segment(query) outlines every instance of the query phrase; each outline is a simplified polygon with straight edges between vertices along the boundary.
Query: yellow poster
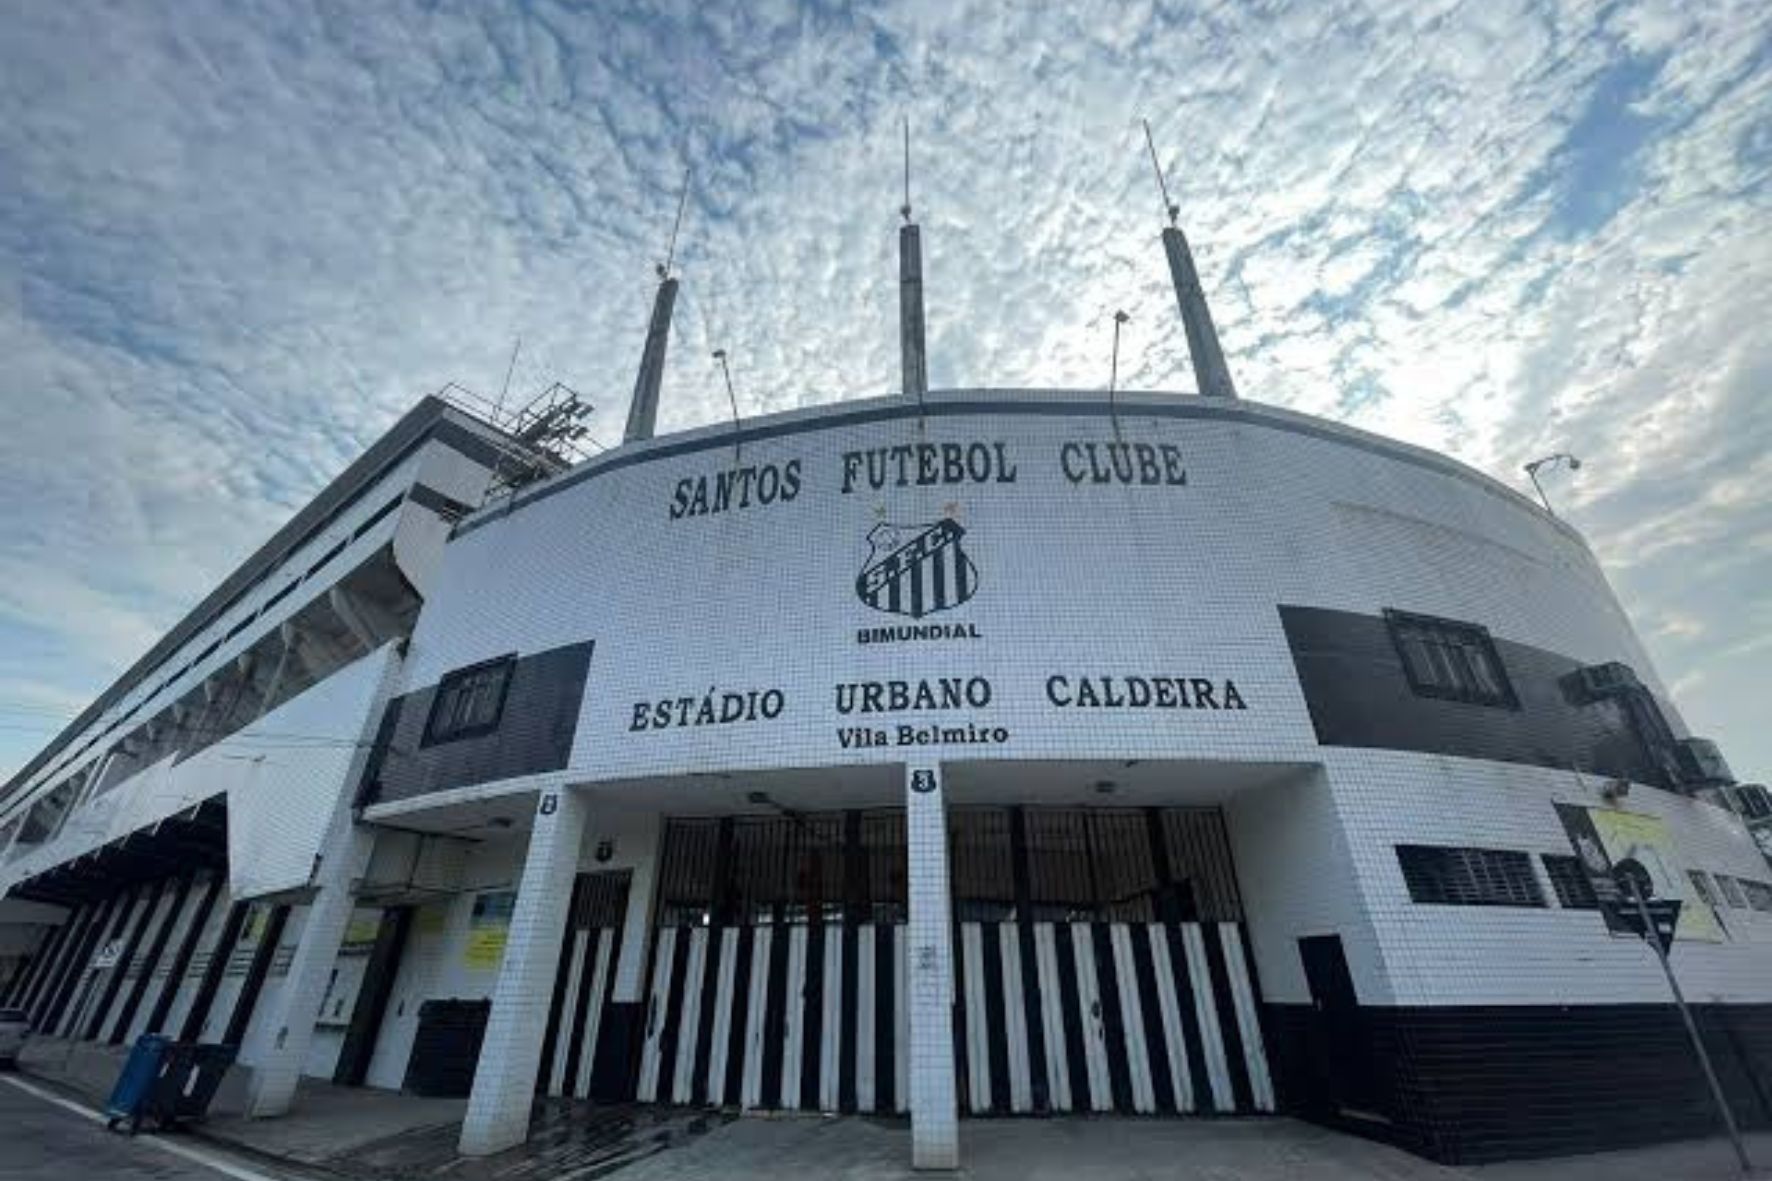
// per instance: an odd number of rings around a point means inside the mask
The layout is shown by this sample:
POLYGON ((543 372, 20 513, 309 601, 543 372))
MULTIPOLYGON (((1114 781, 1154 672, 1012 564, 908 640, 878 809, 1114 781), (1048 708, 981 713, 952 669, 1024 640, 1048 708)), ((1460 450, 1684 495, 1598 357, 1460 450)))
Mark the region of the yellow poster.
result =
POLYGON ((502 962, 516 895, 511 891, 481 893, 475 897, 467 942, 464 953, 464 963, 469 969, 484 970, 497 969, 502 962))
POLYGON ((464 955, 464 964, 470 969, 489 970, 498 968, 501 964, 508 936, 508 927, 502 925, 472 928, 469 933, 464 955))
POLYGON ((372 951, 379 934, 381 915, 379 911, 360 908, 352 912, 340 949, 340 955, 367 955, 372 951))
POLYGON ((1654 898, 1682 900, 1675 938, 1721 941, 1727 937, 1712 909, 1691 887, 1667 826, 1661 818, 1636 813, 1591 807, 1588 811, 1593 826, 1614 866, 1627 859, 1637 861, 1650 876, 1654 898))

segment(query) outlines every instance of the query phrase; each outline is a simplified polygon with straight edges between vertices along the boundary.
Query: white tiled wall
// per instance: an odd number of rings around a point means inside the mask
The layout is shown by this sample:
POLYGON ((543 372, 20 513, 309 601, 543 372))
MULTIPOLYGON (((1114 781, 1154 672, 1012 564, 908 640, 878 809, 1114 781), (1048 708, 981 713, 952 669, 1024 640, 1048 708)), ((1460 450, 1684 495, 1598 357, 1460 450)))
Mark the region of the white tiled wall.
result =
POLYGON ((475 845, 465 860, 458 893, 427 904, 416 913, 399 966, 366 1081, 373 1086, 396 1089, 401 1085, 417 1024, 420 1004, 429 999, 489 999, 496 984, 497 970, 472 968, 466 959, 474 897, 481 892, 517 889, 526 843, 521 837, 475 845))
MULTIPOLYGON (((1596 911, 1559 909, 1548 880, 1541 880, 1548 909, 1424 905, 1411 902, 1393 848, 1400 843, 1460 845, 1565 855, 1572 851, 1553 806, 1556 802, 1604 808, 1599 781, 1566 771, 1383 751, 1325 751, 1349 849, 1386 968, 1368 1002, 1415 1005, 1665 1002, 1668 990, 1654 956, 1639 940, 1610 936, 1596 911)), ((1692 1001, 1772 1001, 1772 914, 1724 908, 1720 914, 1729 937, 1719 943, 1681 937, 1675 944, 1673 962, 1692 1001)), ((1617 807, 1664 819, 1687 868, 1766 880, 1768 866, 1728 813, 1718 807, 1638 786, 1617 807)), ((1688 891, 1686 906, 1705 905, 1688 891)))
MULTIPOLYGON (((1342 933, 1362 998, 1378 1003, 1660 998, 1659 984, 1637 948, 1603 935, 1593 914, 1424 907, 1406 901, 1394 843, 1481 844, 1553 853, 1567 848, 1550 804, 1573 788, 1568 776, 1505 764, 1317 747, 1275 606, 1283 603, 1375 613, 1389 606, 1484 623, 1497 636, 1587 661, 1626 660, 1659 692, 1657 676, 1584 543, 1511 490, 1424 452, 1251 403, 1228 416, 1167 420, 1121 406, 1120 438, 1178 447, 1187 469, 1186 487, 1070 484, 1060 468, 1062 444, 1115 439, 1107 418, 1026 414, 1036 395, 953 395, 1017 403, 1020 413, 909 418, 796 432, 744 444, 745 465, 799 463, 801 490, 795 501, 672 520, 677 481, 716 475, 735 461, 716 431, 711 448, 670 455, 694 435, 657 441, 655 460, 581 469, 575 484, 471 528, 451 544, 410 650, 408 687, 505 651, 531 652, 588 639, 597 642, 568 776, 588 780, 911 759, 1177 758, 1298 764, 1300 775, 1227 805, 1263 988, 1272 999, 1305 999, 1294 939, 1307 934, 1342 933), (948 516, 961 524, 979 582, 973 600, 924 621, 973 625, 981 640, 862 646, 857 629, 913 622, 867 608, 853 590, 877 522, 918 525, 948 516), (1001 444, 1016 467, 1016 481, 841 492, 844 452, 925 442, 1001 444), (1056 709, 1044 695, 1051 674, 1232 677, 1249 707, 1245 712, 1056 709), (838 714, 834 686, 845 681, 986 676, 993 698, 986 710, 868 718, 838 714), (633 731, 639 701, 776 687, 788 703, 777 721, 633 731), (872 721, 892 732, 900 722, 1001 725, 1011 736, 1004 746, 843 748, 840 727, 872 721)), ((1725 946, 1682 950, 1698 990, 1765 999, 1772 966, 1756 937, 1767 915, 1727 913, 1742 935, 1725 946)), ((1767 877, 1746 839, 1710 806, 1640 788, 1669 819, 1698 866, 1767 877)), ((784 416, 813 423, 829 412, 784 416)))

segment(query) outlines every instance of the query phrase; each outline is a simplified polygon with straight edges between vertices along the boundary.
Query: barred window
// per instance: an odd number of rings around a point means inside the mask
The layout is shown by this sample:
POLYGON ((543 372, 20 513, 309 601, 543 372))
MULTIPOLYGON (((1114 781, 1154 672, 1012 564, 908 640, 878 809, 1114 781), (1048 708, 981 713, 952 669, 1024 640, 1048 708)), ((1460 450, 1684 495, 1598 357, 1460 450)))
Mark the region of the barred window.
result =
POLYGON ((1735 909, 1746 909, 1748 905, 1744 894, 1739 883, 1731 876, 1718 873, 1712 875, 1720 892, 1730 908, 1735 909))
POLYGON ((1740 784, 1731 788, 1741 814, 1745 819, 1754 820, 1772 817, 1772 797, 1763 786, 1755 784, 1740 784))
POLYGON ((1402 845, 1395 848, 1412 900, 1417 903, 1544 908, 1547 904, 1527 853, 1502 850, 1402 845))
POLYGON ((429 745, 446 742, 490 732, 498 727, 516 658, 514 653, 500 658, 458 670, 445 676, 439 684, 426 726, 424 744, 429 745))
POLYGON ((1410 686, 1417 695, 1443 698, 1476 704, 1512 708, 1518 704, 1487 628, 1472 624, 1388 610, 1385 614, 1393 642, 1401 657, 1410 686))
POLYGON ((1580 859, 1573 855, 1545 854, 1542 859, 1556 894, 1559 906, 1566 909, 1598 910, 1598 901, 1590 879, 1580 859))

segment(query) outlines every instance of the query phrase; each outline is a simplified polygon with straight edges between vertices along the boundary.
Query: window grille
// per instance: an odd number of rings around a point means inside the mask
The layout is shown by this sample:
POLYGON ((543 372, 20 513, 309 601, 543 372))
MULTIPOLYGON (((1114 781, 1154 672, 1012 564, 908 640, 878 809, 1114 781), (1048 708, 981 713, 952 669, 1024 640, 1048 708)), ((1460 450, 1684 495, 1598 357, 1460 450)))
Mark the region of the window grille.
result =
POLYGON ((1393 642, 1401 657, 1409 683, 1416 694, 1490 706, 1514 708, 1518 703, 1488 630, 1478 625, 1387 610, 1385 614, 1393 642))
POLYGON ((1731 876, 1718 873, 1713 875, 1715 881, 1720 892, 1730 908, 1735 909, 1746 909, 1748 905, 1746 898, 1738 882, 1731 876))
POLYGON ((498 727, 516 658, 513 654, 449 673, 440 683, 433 701, 425 732, 425 746, 487 733, 498 727))
POLYGON ((1546 854, 1542 859, 1561 908, 1591 910, 1598 909, 1598 901, 1590 879, 1580 859, 1573 855, 1556 855, 1546 854))
POLYGON ((1234 921, 1242 917, 1221 813, 1212 808, 1142 809, 1029 807, 1022 809, 1022 845, 1018 851, 1009 808, 956 808, 949 813, 950 863, 955 916, 962 921, 1005 921, 1016 917, 1016 857, 1025 857, 1028 916, 1038 922, 1105 922, 1202 921, 1234 921))
POLYGON ((1547 905, 1527 853, 1492 849, 1415 846, 1397 846, 1396 851, 1412 901, 1419 903, 1484 906, 1508 906, 1541 908, 1547 905))

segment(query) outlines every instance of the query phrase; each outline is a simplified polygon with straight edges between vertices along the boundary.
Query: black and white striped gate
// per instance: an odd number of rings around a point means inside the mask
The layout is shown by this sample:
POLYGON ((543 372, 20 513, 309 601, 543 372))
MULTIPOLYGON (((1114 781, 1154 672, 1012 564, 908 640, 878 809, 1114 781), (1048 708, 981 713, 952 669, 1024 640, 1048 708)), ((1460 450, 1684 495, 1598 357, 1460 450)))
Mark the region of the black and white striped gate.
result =
POLYGON ((672 821, 667 825, 659 873, 660 889, 637 1096, 643 1102, 830 1111, 893 1112, 907 1109, 903 812, 890 811, 672 821))
MULTIPOLYGON (((961 1110, 973 1114, 1116 1111, 1130 1114, 1251 1113, 1275 1109, 1255 987, 1222 817, 1215 809, 960 808, 949 811, 954 912, 956 1066, 961 1110)), ((671 821, 666 828, 636 1097, 643 1102, 829 1111, 898 1112, 908 1108, 903 816, 885 811, 671 821)))
POLYGON ((670 928, 659 931, 648 1000, 648 1024, 637 1093, 639 1101, 792 1110, 891 1112, 907 1107, 904 926, 897 924, 863 924, 852 929, 833 923, 670 928))
POLYGON ((1019 923, 964 922, 959 926, 957 991, 960 1011, 957 1045, 963 1109, 976 1115, 1059 1111, 1151 1114, 1246 1113, 1274 1110, 1274 1099, 1240 925, 1233 922, 1033 922, 1031 964, 1025 960, 1019 923))
POLYGON ((537 1090, 550 1096, 584 1098, 591 1094, 599 1035, 613 986, 631 877, 629 870, 578 875, 544 1040, 543 1058, 537 1077, 537 1090))

